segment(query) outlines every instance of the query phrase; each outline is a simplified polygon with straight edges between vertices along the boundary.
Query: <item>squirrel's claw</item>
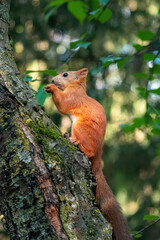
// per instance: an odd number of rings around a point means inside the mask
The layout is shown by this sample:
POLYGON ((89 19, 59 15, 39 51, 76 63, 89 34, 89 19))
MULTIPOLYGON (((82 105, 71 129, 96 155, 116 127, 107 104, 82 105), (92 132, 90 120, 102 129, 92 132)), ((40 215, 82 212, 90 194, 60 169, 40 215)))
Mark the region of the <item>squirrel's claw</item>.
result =
POLYGON ((52 93, 53 92, 52 85, 54 84, 49 84, 45 86, 44 89, 47 93, 52 93))

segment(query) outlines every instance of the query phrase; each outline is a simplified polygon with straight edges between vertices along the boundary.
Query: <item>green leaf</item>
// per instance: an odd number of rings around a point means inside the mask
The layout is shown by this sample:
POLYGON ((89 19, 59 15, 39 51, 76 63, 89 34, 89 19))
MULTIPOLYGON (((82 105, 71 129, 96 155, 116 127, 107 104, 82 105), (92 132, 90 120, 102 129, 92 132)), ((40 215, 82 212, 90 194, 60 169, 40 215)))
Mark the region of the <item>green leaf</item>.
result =
POLYGON ((105 6, 110 0, 99 0, 99 2, 100 4, 105 6))
POLYGON ((90 42, 84 42, 80 40, 73 42, 70 43, 70 48, 73 49, 77 48, 78 47, 85 48, 85 49, 92 43, 90 42))
POLYGON ((44 85, 41 85, 37 92, 35 96, 37 100, 40 105, 43 105, 47 96, 47 93, 48 92, 44 91, 44 86, 46 85, 42 84, 44 85))
POLYGON ((129 60, 129 58, 127 57, 125 58, 121 58, 123 59, 118 60, 117 64, 118 68, 123 67, 129 60))
POLYGON ((154 121, 155 124, 159 124, 160 126, 160 118, 155 118, 154 121))
POLYGON ((155 118, 153 122, 153 126, 152 133, 156 135, 160 135, 160 118, 155 118))
POLYGON ((156 129, 160 130, 160 124, 156 124, 154 125, 156 129))
POLYGON ((77 40, 79 41, 70 42, 70 48, 73 49, 77 48, 78 47, 77 44, 81 42, 81 40, 77 40))
POLYGON ((79 42, 78 44, 77 42, 77 47, 85 48, 85 49, 92 43, 90 42, 79 42))
POLYGON ((57 72, 53 70, 35 70, 37 71, 32 70, 28 70, 27 72, 26 70, 26 74, 33 73, 35 72, 42 73, 52 76, 56 76, 57 74, 57 72))
POLYGON ((67 6, 69 11, 70 11, 73 16, 81 23, 83 23, 87 15, 87 10, 84 2, 80 1, 72 1, 74 2, 69 2, 67 6))
POLYGON ((140 79, 147 79, 148 77, 148 75, 146 73, 142 72, 137 72, 139 73, 135 73, 134 76, 135 78, 140 79))
POLYGON ((122 129, 124 132, 129 133, 130 133, 134 132, 135 128, 136 127, 132 124, 133 125, 129 124, 122 124, 119 126, 121 130, 122 129))
POLYGON ((156 74, 160 74, 160 65, 155 64, 153 68, 153 73, 156 74))
POLYGON ((143 235, 139 233, 134 236, 135 238, 139 238, 143 236, 143 235))
POLYGON ((91 75, 96 75, 98 73, 102 71, 102 67, 98 68, 95 68, 91 70, 91 75))
POLYGON ((134 44, 133 47, 138 51, 142 50, 143 48, 144 50, 144 46, 142 46, 139 44, 134 44))
POLYGON ((90 21, 93 19, 97 19, 102 11, 102 8, 99 8, 93 11, 89 12, 90 16, 88 18, 89 22, 90 21))
POLYGON ((24 79, 25 83, 26 82, 32 81, 33 78, 29 76, 25 76, 24 79))
POLYGON ((146 99, 147 95, 146 89, 144 88, 137 88, 138 92, 139 92, 139 96, 146 99))
POLYGON ((90 1, 91 9, 93 9, 93 10, 98 8, 99 6, 99 0, 92 0, 90 1))
POLYGON ((90 42, 84 41, 87 36, 88 36, 88 32, 85 32, 81 37, 79 40, 72 42, 70 42, 70 48, 73 49, 77 48, 78 47, 86 48, 92 43, 90 42))
POLYGON ((106 8, 98 18, 98 20, 102 23, 104 23, 109 20, 112 16, 112 11, 110 9, 106 8))
POLYGON ((58 7, 65 3, 69 1, 70 0, 54 0, 50 2, 49 3, 45 8, 45 12, 46 11, 50 8, 53 7, 51 8, 56 7, 58 7))
POLYGON ((149 41, 153 39, 156 35, 156 34, 148 30, 142 30, 138 32, 138 36, 141 40, 145 41, 149 41))
POLYGON ((138 128, 142 126, 143 124, 144 126, 146 121, 144 117, 140 117, 142 118, 134 118, 133 121, 135 127, 138 128))
POLYGON ((157 95, 160 95, 160 88, 156 88, 158 89, 149 90, 150 93, 153 93, 157 95))
POLYGON ((101 57, 100 59, 104 65, 105 64, 107 63, 110 62, 112 63, 117 61, 121 59, 121 57, 109 55, 110 56, 105 57, 101 57))
POLYGON ((151 132, 156 135, 160 135, 160 129, 154 128, 154 130, 153 128, 151 132))
POLYGON ((90 15, 96 16, 98 12, 99 13, 101 10, 101 8, 99 8, 93 11, 89 12, 90 15))
POLYGON ((148 69, 151 70, 151 75, 146 75, 149 76, 148 80, 151 81, 155 80, 155 79, 152 72, 153 69, 148 69))
POLYGON ((147 53, 143 55, 143 59, 146 61, 150 61, 155 60, 156 57, 155 54, 151 53, 147 53))
POLYGON ((149 220, 154 221, 159 219, 159 216, 153 215, 144 215, 143 220, 149 220))
POLYGON ((143 125, 145 125, 146 120, 143 116, 142 118, 137 118, 133 119, 133 123, 131 124, 123 124, 119 126, 121 130, 122 129, 124 132, 129 133, 135 132, 133 131, 137 128, 139 128, 143 125))
MULTIPOLYGON (((159 158, 160 156, 160 148, 158 148, 157 150, 156 148, 156 153, 159 158)), ((160 207, 158 210, 160 214, 160 207)))
POLYGON ((55 0, 51 1, 46 7, 45 10, 46 10, 51 7, 59 6, 69 1, 67 0, 55 0))
POLYGON ((150 114, 155 114, 155 111, 153 107, 148 103, 147 112, 150 116, 150 114))
POLYGON ((158 124, 156 123, 160 124, 160 118, 155 118, 154 121, 154 123, 158 124))
POLYGON ((104 63, 109 62, 113 62, 117 61, 121 59, 121 57, 115 56, 110 55, 110 56, 105 57, 101 57, 100 60, 104 63))
POLYGON ((81 36, 80 40, 84 40, 89 34, 90 33, 86 32, 81 36))
POLYGON ((48 11, 47 12, 46 14, 45 12, 45 18, 44 16, 45 19, 46 24, 47 23, 49 19, 53 14, 55 11, 55 9, 53 8, 48 11))
POLYGON ((117 62, 121 59, 121 57, 115 56, 110 55, 110 56, 105 57, 101 57, 100 59, 102 62, 104 67, 107 67, 111 64, 117 62))

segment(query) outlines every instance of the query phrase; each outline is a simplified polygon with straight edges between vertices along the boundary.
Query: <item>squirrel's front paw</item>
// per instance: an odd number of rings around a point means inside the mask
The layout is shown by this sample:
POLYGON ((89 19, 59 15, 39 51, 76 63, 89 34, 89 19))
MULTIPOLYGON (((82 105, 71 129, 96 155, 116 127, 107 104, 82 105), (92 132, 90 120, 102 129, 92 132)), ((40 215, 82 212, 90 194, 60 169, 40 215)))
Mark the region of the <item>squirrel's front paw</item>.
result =
POLYGON ((53 88, 54 84, 49 84, 45 86, 44 89, 47 93, 52 93, 53 91, 54 86, 53 88))
POLYGON ((78 141, 77 139, 73 137, 69 137, 69 141, 75 145, 78 146, 80 142, 79 143, 79 139, 78 141))

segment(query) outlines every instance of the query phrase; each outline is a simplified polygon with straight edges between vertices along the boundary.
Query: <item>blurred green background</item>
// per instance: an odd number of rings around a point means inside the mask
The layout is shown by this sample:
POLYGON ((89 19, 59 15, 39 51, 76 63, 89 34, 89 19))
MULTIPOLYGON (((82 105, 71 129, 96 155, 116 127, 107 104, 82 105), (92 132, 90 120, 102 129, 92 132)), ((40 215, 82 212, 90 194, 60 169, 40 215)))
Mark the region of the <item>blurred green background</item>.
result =
MULTIPOLYGON (((10 33, 17 65, 25 81, 37 91, 36 97, 40 104, 44 106, 47 113, 60 128, 63 133, 70 130, 70 119, 66 116, 60 116, 53 103, 50 95, 44 92, 43 88, 55 73, 70 70, 77 70, 84 67, 89 68, 88 83, 88 95, 98 100, 105 109, 108 121, 105 139, 103 157, 104 173, 108 182, 121 205, 124 213, 127 218, 131 231, 138 231, 145 226, 159 219, 160 209, 160 93, 160 24, 160 7, 159 0, 118 0, 92 0, 80 1, 58 0, 53 1, 45 0, 12 0, 10 15, 11 20, 10 27, 10 33), (144 215, 150 215, 144 217, 149 220, 143 220, 144 215), (49 69, 55 71, 45 71, 49 69), (35 71, 25 73, 27 71, 35 71)), ((150 240, 160 240, 160 221, 143 232, 139 239, 150 240)), ((3 230, 0 234, 0 239, 7 239, 3 230)))

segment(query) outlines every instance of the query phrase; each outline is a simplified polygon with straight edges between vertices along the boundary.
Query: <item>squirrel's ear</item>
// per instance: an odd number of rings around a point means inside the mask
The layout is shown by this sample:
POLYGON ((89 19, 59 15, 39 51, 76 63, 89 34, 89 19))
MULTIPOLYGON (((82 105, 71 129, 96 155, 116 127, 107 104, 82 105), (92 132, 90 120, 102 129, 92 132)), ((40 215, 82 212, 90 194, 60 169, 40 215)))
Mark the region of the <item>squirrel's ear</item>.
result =
POLYGON ((88 69, 87 68, 84 68, 79 70, 78 69, 77 73, 79 77, 86 78, 88 73, 88 69))

